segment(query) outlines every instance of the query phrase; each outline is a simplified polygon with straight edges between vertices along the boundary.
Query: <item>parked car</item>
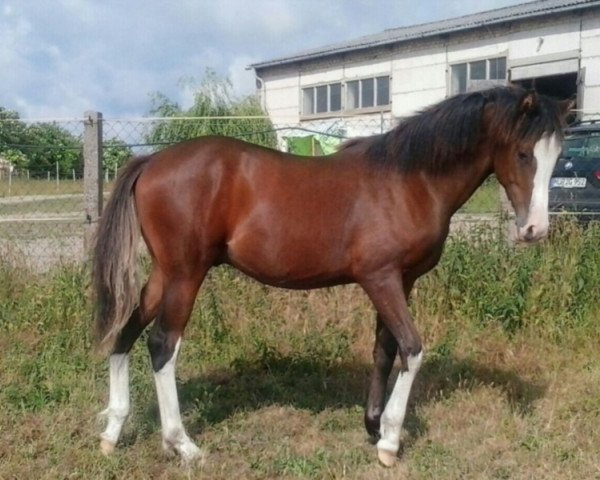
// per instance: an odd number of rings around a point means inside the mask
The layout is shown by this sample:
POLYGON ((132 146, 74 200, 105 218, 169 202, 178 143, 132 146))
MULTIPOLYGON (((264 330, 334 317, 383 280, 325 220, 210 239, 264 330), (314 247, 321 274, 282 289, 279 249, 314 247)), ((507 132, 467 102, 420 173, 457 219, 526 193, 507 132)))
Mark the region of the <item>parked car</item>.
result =
POLYGON ((583 122, 566 129, 563 150, 555 168, 551 179, 549 205, 551 213, 558 214, 572 215, 583 221, 600 220, 600 120, 583 122))

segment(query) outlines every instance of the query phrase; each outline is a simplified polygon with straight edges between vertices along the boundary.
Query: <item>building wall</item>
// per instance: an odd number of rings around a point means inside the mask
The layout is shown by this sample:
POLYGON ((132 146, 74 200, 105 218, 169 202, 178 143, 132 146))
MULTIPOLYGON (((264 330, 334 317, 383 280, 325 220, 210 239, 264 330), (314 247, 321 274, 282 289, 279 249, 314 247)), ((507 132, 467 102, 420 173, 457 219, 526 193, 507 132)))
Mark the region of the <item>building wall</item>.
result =
POLYGON ((449 71, 452 64, 502 56, 506 56, 509 70, 523 71, 524 66, 542 64, 542 68, 569 69, 577 70, 578 64, 582 69, 579 100, 584 117, 600 117, 600 12, 596 11, 584 15, 570 14, 529 21, 515 22, 488 28, 483 38, 481 31, 452 35, 446 40, 428 39, 402 43, 393 48, 374 49, 358 54, 341 55, 335 58, 298 65, 268 69, 260 73, 264 82, 262 93, 268 113, 275 123, 287 123, 300 122, 301 89, 307 86, 387 74, 391 75, 390 93, 392 102, 391 111, 382 114, 388 121, 390 116, 401 118, 412 114, 447 97, 449 93, 449 71))
POLYGON ((582 21, 581 44, 581 60, 582 76, 580 89, 582 98, 583 118, 600 118, 600 13, 593 16, 587 17, 582 21))

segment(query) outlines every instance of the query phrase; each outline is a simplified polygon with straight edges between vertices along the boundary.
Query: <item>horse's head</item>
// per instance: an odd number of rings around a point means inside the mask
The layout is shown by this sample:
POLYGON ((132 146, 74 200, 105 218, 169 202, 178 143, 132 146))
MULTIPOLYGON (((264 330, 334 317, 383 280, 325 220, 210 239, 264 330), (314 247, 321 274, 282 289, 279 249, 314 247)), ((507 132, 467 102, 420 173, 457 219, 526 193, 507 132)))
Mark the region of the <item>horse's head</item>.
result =
POLYGON ((509 139, 493 153, 495 175, 504 188, 516 214, 517 240, 527 242, 536 242, 547 235, 549 225, 548 200, 551 175, 562 148, 562 135, 561 126, 573 105, 571 100, 560 102, 544 97, 539 96, 534 92, 527 92, 522 97, 518 106, 516 122, 509 139))

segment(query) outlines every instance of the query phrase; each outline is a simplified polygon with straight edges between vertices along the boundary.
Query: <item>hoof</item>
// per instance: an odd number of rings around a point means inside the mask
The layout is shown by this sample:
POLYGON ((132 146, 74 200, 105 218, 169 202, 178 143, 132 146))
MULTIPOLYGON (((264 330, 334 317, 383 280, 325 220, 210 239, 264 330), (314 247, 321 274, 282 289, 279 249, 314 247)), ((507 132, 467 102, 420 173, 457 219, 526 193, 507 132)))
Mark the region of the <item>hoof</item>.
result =
POLYGON ((199 450, 191 454, 187 453, 181 455, 181 462, 183 466, 188 467, 195 465, 203 466, 206 461, 206 452, 202 449, 197 449, 199 450))
POLYGON ((194 464, 204 464, 206 457, 206 453, 204 450, 199 448, 186 436, 186 440, 175 444, 171 441, 167 440, 163 438, 162 447, 163 445, 163 450, 168 457, 179 456, 183 466, 190 466, 194 464))
POLYGON ((378 449, 378 458, 382 465, 389 468, 393 466, 396 463, 397 459, 397 455, 395 452, 387 451, 389 450, 378 449))
POLYGON ((100 443, 100 448, 102 452, 105 456, 109 456, 113 453, 115 449, 115 445, 107 440, 103 439, 102 439, 100 443))
POLYGON ((163 453, 164 453, 166 457, 171 458, 176 457, 178 453, 177 452, 173 446, 167 442, 163 440, 162 445, 163 453))

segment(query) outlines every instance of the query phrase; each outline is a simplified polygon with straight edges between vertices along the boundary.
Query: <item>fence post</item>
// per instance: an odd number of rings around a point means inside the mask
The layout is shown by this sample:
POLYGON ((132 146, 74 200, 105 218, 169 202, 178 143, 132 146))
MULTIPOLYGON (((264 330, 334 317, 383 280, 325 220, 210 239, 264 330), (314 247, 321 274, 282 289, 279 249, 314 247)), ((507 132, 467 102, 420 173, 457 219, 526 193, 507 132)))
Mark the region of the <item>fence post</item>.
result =
POLYGON ((93 238, 98 220, 102 212, 103 196, 102 167, 102 116, 101 112, 85 111, 84 116, 83 153, 84 163, 84 200, 85 220, 84 243, 84 258, 88 260, 93 242, 93 238))

